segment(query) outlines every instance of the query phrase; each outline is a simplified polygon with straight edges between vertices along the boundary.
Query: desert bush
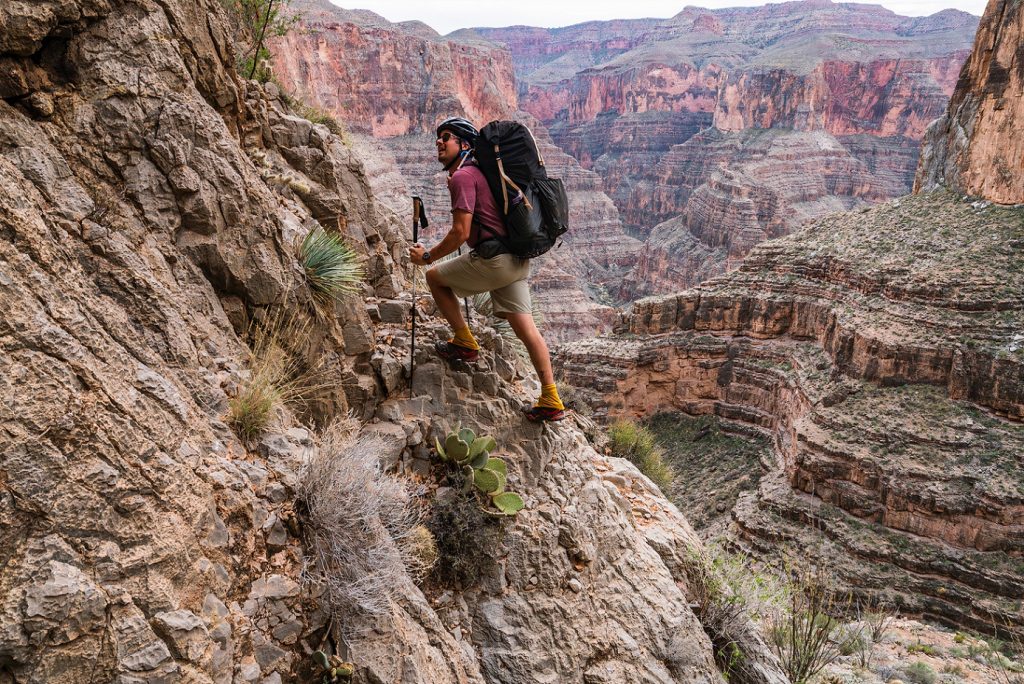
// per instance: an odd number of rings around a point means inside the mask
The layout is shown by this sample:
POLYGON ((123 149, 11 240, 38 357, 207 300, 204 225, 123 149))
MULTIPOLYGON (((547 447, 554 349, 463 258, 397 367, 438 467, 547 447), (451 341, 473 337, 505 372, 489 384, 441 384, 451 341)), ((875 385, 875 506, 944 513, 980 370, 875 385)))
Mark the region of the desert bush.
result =
POLYGON ((496 550, 502 542, 502 528, 500 518, 484 513, 475 496, 459 487, 453 487, 450 491, 436 499, 425 523, 436 540, 438 559, 430 576, 443 585, 467 588, 473 586, 494 567, 496 550))
POLYGON ((777 610, 768 620, 768 636, 772 647, 793 684, 803 684, 809 681, 840 656, 849 640, 860 634, 857 630, 843 630, 833 615, 848 612, 850 601, 836 593, 832 579, 822 569, 794 567, 791 573, 792 583, 784 609, 777 610))
POLYGON ((317 226, 307 234, 299 247, 298 255, 311 290, 323 302, 329 302, 345 294, 356 292, 364 277, 364 268, 357 254, 347 246, 341 236, 317 226))
POLYGON ((423 575, 430 555, 423 552, 424 536, 420 529, 420 509, 412 497, 407 481, 381 472, 378 459, 382 445, 375 439, 354 439, 352 424, 337 421, 320 435, 316 449, 303 470, 298 493, 307 545, 310 550, 304 577, 314 586, 322 589, 324 601, 332 616, 339 618, 387 612, 395 595, 403 591, 408 576, 423 575))
POLYGON ((260 436, 270 426, 277 408, 288 406, 298 406, 325 387, 319 367, 309 367, 303 363, 299 349, 309 337, 311 324, 309 320, 279 310, 257 322, 250 323, 245 335, 251 350, 249 373, 234 396, 230 398, 227 420, 241 439, 250 442, 260 436))
POLYGON ((730 680, 745 681, 748 666, 742 646, 755 623, 774 613, 784 605, 787 588, 784 581, 757 565, 748 555, 730 553, 716 545, 709 545, 704 552, 692 548, 686 557, 688 585, 701 623, 713 644, 716 663, 723 674, 730 680))
POLYGON ((937 674, 933 668, 926 663, 918 661, 908 666, 902 668, 903 673, 906 681, 912 684, 935 684, 937 678, 937 674))
POLYGON ((609 445, 612 456, 625 458, 635 465, 666 494, 670 494, 674 479, 674 474, 671 468, 664 460, 664 452, 657 446, 654 434, 648 429, 628 420, 618 420, 608 429, 609 445))
POLYGON ((234 16, 237 22, 238 70, 243 77, 257 80, 264 83, 272 79, 272 73, 268 65, 272 56, 266 42, 267 37, 286 35, 300 19, 300 15, 287 11, 292 0, 222 0, 223 4, 234 16))

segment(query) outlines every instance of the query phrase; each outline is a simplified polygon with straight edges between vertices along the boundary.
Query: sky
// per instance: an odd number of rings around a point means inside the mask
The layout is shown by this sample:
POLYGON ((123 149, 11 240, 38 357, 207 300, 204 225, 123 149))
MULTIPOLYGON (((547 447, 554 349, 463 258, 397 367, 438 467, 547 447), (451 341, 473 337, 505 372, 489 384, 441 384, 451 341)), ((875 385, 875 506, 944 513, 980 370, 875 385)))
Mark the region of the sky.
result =
MULTIPOLYGON (((584 1, 546 0, 510 0, 503 2, 492 0, 446 0, 431 3, 420 0, 331 0, 336 4, 351 9, 368 9, 393 22, 417 19, 424 22, 442 34, 461 28, 476 26, 491 27, 518 25, 557 27, 595 20, 648 17, 665 18, 673 16, 689 4, 711 8, 758 5, 765 3, 747 0, 632 0, 612 2, 597 0, 584 1)), ((980 16, 984 9, 985 0, 887 0, 877 3, 901 15, 924 16, 948 8, 956 8, 980 16)))

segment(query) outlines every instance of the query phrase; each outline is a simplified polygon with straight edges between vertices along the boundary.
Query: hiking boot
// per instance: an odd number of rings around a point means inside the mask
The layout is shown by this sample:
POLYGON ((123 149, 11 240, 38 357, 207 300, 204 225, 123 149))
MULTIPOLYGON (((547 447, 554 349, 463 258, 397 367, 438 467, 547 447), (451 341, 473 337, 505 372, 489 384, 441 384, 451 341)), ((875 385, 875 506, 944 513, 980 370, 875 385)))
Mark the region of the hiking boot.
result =
POLYGON ((465 347, 446 341, 437 341, 435 344, 435 351, 441 358, 448 362, 475 362, 479 357, 479 351, 465 347))
POLYGON ((528 421, 535 422, 559 421, 565 418, 567 410, 546 407, 534 406, 532 407, 524 407, 523 412, 528 421))

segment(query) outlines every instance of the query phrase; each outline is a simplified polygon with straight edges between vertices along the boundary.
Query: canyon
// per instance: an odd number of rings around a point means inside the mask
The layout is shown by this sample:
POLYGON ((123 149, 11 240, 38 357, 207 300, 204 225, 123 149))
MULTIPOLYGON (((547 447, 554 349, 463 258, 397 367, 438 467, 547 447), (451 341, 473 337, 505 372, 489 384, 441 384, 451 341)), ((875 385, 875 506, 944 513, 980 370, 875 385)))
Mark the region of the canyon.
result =
POLYGON ((672 18, 593 22, 562 28, 464 29, 442 37, 418 22, 392 23, 368 12, 341 10, 323 0, 294 3, 305 28, 275 43, 274 72, 289 92, 337 117, 351 132, 371 135, 393 155, 408 192, 428 197, 434 223, 446 227, 445 197, 432 159, 411 150, 426 149, 432 123, 456 112, 481 123, 500 117, 529 121, 551 157, 564 150, 556 170, 569 180, 573 229, 567 242, 573 249, 540 261, 534 286, 548 335, 561 342, 608 330, 615 313, 610 307, 648 294, 673 292, 734 268, 754 244, 792 231, 807 220, 899 196, 910 191, 925 125, 943 113, 977 26, 976 17, 950 9, 925 18, 903 18, 879 7, 794 1, 757 8, 714 10, 687 8, 672 18))
POLYGON ((564 376, 604 416, 637 418, 665 411, 717 416, 736 430, 764 435, 774 447, 757 487, 739 496, 727 534, 733 545, 762 557, 797 555, 831 567, 843 584, 865 597, 962 628, 1020 630, 1024 485, 1021 459, 1024 415, 1024 209, 1024 195, 1001 183, 992 184, 992 198, 965 193, 983 175, 992 149, 1013 149, 1015 134, 989 117, 992 105, 1015 91, 986 85, 986 77, 1000 79, 1010 58, 1002 45, 1015 44, 1024 29, 1021 10, 1012 3, 992 2, 986 12, 969 65, 984 56, 992 60, 985 73, 966 66, 947 114, 932 126, 917 177, 919 193, 811 222, 804 229, 753 248, 736 270, 678 294, 640 299, 618 323, 618 335, 563 345, 556 361, 564 376), (968 139, 950 138, 944 132, 957 115, 968 139), (936 178, 949 179, 949 187, 934 187, 936 178))

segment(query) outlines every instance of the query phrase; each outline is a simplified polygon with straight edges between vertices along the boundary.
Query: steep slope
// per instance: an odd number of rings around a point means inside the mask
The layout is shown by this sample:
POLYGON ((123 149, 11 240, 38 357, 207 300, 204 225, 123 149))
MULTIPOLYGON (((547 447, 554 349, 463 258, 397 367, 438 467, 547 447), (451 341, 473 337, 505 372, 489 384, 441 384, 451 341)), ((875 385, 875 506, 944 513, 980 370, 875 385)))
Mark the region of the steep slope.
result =
POLYGON ((915 191, 940 184, 1002 203, 1018 203, 1024 198, 1024 181, 1020 172, 1020 161, 1024 155, 1020 123, 1022 115, 1020 94, 1024 89, 1024 60, 1021 55, 1021 35, 1024 30, 1024 13, 1019 2, 989 2, 978 33, 974 51, 961 72, 956 91, 944 116, 929 128, 925 149, 915 182, 915 191))
MULTIPOLYGON (((273 91, 237 78, 229 18, 220 1, 59 1, 0 5, 0 273, 3 454, 0 458, 0 680, 23 682, 279 682, 311 679, 311 650, 347 641, 358 682, 453 683, 556 681, 720 682, 709 640, 693 613, 685 560, 700 544, 678 512, 628 463, 600 458, 574 426, 524 426, 518 408, 524 397, 516 353, 501 337, 485 330, 486 359, 469 373, 449 371, 418 346, 415 397, 407 398, 408 300, 394 297, 408 288, 401 218, 373 193, 391 181, 374 159, 365 167, 356 154, 363 148, 287 111, 273 91), (377 451, 372 468, 419 476, 418 503, 431 508, 439 495, 428 444, 455 420, 496 436, 509 458, 511 483, 526 496, 528 508, 504 524, 504 538, 492 548, 494 564, 477 586, 417 585, 405 571, 395 577, 393 600, 375 622, 362 623, 355 614, 328 616, 320 589, 304 581, 310 558, 310 518, 297 497, 310 459, 322 458, 319 428, 346 415, 377 451), (283 314, 302 324, 274 352, 317 374, 315 402, 277 407, 269 430, 243 442, 226 423, 240 389, 253 381, 260 348, 247 346, 252 321, 270 324, 283 314), (368 275, 357 294, 332 306, 316 305, 294 252, 296 239, 321 226, 340 235, 362 256, 368 275)), ((764 656, 761 682, 783 682, 771 658, 764 656)), ((422 335, 439 334, 441 325, 423 316, 422 335)))

